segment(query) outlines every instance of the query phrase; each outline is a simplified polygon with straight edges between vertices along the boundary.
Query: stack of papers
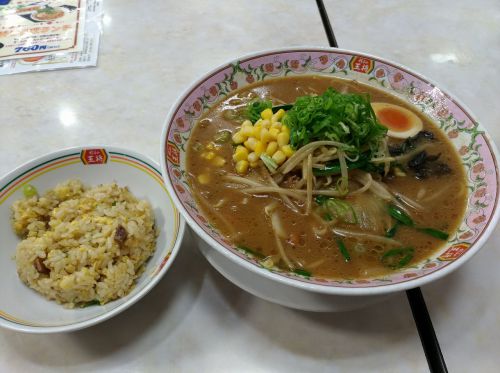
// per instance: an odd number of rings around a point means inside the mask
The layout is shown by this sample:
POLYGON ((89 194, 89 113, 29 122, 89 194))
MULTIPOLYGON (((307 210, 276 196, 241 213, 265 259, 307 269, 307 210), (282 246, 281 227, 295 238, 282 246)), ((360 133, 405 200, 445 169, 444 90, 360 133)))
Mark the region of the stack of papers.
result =
POLYGON ((88 67, 97 65, 99 40, 101 32, 102 0, 47 0, 43 1, 23 0, 11 0, 5 5, 0 5, 0 75, 34 71, 88 67))

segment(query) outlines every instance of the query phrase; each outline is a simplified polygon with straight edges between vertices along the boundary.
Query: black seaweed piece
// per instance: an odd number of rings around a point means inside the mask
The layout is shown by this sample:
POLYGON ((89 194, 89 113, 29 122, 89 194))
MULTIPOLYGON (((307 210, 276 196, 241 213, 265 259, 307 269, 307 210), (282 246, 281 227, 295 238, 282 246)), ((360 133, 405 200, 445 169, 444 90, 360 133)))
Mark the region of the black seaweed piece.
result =
POLYGON ((414 156, 408 163, 408 167, 413 170, 415 170, 415 171, 424 166, 428 159, 428 155, 426 151, 422 151, 414 156))
POLYGON ((420 131, 416 136, 422 138, 424 138, 430 140, 434 140, 434 138, 435 138, 433 133, 429 131, 423 130, 424 131, 420 131))
POLYGON ((435 139, 434 135, 431 131, 419 131, 415 136, 407 138, 404 142, 396 145, 389 145, 389 152, 391 156, 396 156, 404 154, 411 150, 415 149, 418 144, 425 140, 432 141, 435 139))
POLYGON ((433 175, 441 176, 442 175, 450 174, 452 171, 452 169, 446 164, 442 162, 435 162, 434 161, 432 171, 433 169, 433 175))
POLYGON ((440 176, 452 173, 451 172, 451 168, 447 164, 438 161, 441 155, 442 154, 429 155, 426 151, 422 151, 413 157, 408 163, 408 168, 413 171, 418 179, 424 179, 430 176, 440 176))

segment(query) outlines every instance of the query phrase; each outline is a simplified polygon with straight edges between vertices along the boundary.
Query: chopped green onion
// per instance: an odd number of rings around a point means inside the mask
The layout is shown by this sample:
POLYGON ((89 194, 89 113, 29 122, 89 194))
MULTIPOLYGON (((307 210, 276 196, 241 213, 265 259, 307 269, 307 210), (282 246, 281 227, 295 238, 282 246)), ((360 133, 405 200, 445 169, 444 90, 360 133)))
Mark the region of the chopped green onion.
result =
POLYGON ((341 239, 336 239, 336 242, 341 253, 344 258, 345 263, 346 262, 348 262, 352 259, 351 258, 347 249, 344 243, 341 239))
POLYGON ((281 109, 285 110, 286 111, 290 110, 293 106, 293 104, 285 104, 281 105, 277 105, 272 107, 273 114, 274 113, 275 113, 281 109))
POLYGON ((223 118, 230 121, 237 121, 242 118, 240 118, 241 114, 236 110, 232 109, 226 109, 228 110, 224 110, 222 113, 223 118))
POLYGON ((311 273, 303 269, 297 269, 293 270, 293 272, 299 275, 306 277, 311 277, 311 273))
MULTIPOLYGON (((313 170, 313 174, 316 176, 323 176, 336 175, 341 174, 341 169, 339 161, 335 161, 326 165, 323 169, 315 168, 313 170)), ((347 169, 350 170, 361 168, 363 168, 368 165, 368 160, 363 157, 358 160, 353 162, 347 161, 347 169)))
POLYGON ((214 136, 214 142, 218 144, 220 144, 227 143, 231 138, 231 132, 228 130, 223 130, 219 132, 214 136))
POLYGON ((420 231, 441 240, 447 241, 449 237, 449 234, 445 232, 431 228, 418 228, 418 231, 420 231))
POLYGON ((251 102, 247 105, 246 112, 246 117, 253 123, 260 119, 262 111, 266 110, 264 109, 272 108, 272 102, 268 100, 256 100, 251 102))
POLYGON ((333 216, 329 213, 325 213, 323 216, 323 219, 326 221, 331 221, 333 220, 333 216))
POLYGON ((247 105, 245 114, 248 119, 254 123, 261 118, 261 113, 266 109, 271 108, 273 113, 275 113, 281 109, 286 111, 290 110, 293 106, 293 104, 287 104, 272 106, 272 102, 268 100, 258 100, 258 99, 251 102, 247 105))
POLYGON ((84 308, 96 305, 100 305, 100 301, 96 299, 88 302, 83 303, 81 306, 83 308, 84 308))
POLYGON ((315 201, 318 205, 322 205, 327 201, 329 197, 328 197, 324 195, 316 195, 315 197, 315 201))
POLYGON ((23 193, 26 198, 30 198, 34 196, 38 195, 37 189, 33 186, 31 184, 27 184, 23 186, 23 193))
POLYGON ((315 200, 322 208, 326 210, 326 213, 330 215, 331 218, 337 218, 341 220, 346 223, 353 224, 357 224, 358 220, 357 216, 351 204, 343 200, 336 198, 332 197, 320 196, 316 196, 315 200))
POLYGON ((393 237, 397 228, 397 224, 400 223, 404 225, 416 228, 419 231, 441 240, 447 241, 449 237, 449 234, 445 232, 432 228, 426 228, 428 227, 421 228, 417 227, 412 219, 403 211, 397 207, 393 205, 388 205, 389 214, 398 221, 393 227, 386 232, 386 237, 393 237))
POLYGON ((274 267, 274 263, 271 257, 268 257, 261 260, 260 259, 260 263, 264 268, 269 269, 273 268, 274 267))
MULTIPOLYGON (((378 166, 370 162, 372 156, 370 151, 361 154, 356 161, 352 161, 346 160, 347 168, 348 170, 361 169, 368 172, 380 173, 383 166, 378 166)), ((314 168, 312 173, 316 176, 322 176, 337 175, 341 174, 341 169, 340 162, 336 160, 326 164, 324 168, 314 168)), ((345 151, 348 152, 352 149, 350 148, 346 148, 345 151)))
POLYGON ((397 221, 393 226, 386 231, 385 237, 391 238, 394 237, 398 228, 400 223, 397 221))
POLYGON ((264 255, 249 248, 243 245, 237 245, 236 247, 241 250, 246 252, 247 253, 252 255, 257 258, 262 259, 266 258, 265 257, 264 255))
POLYGON ((411 217, 407 215, 404 211, 397 207, 393 205, 389 205, 388 207, 389 213, 392 217, 404 225, 412 227, 416 225, 415 224, 411 217))
POLYGON ((201 151, 203 148, 203 144, 199 143, 201 142, 195 142, 197 143, 193 144, 192 149, 197 152, 201 151))
POLYGON ((381 262, 386 266, 392 269, 398 269, 403 267, 407 265, 412 259, 414 255, 414 249, 411 247, 404 248, 398 248, 389 250, 381 256, 381 262))
POLYGON ((262 160, 264 164, 272 173, 276 172, 278 165, 270 156, 264 153, 260 155, 260 159, 262 160))
POLYGON ((297 149, 311 142, 320 140, 331 140, 340 142, 349 146, 353 150, 347 152, 352 154, 359 154, 363 148, 378 149, 380 140, 386 135, 387 128, 380 124, 371 106, 369 96, 365 94, 343 94, 329 87, 323 94, 315 96, 311 95, 298 97, 293 106, 286 114, 282 121, 290 130, 290 143, 293 148, 297 149))

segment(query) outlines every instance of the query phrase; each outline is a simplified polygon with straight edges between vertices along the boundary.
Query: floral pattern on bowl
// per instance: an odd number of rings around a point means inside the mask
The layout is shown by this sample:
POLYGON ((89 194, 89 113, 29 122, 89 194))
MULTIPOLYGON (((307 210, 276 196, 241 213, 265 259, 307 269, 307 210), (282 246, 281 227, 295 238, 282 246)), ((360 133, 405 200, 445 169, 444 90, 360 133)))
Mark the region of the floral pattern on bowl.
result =
POLYGON ((165 150, 167 177, 174 188, 176 196, 183 206, 185 213, 216 241, 228 250, 265 271, 315 285, 342 287, 374 287, 405 282, 439 271, 476 250, 471 250, 497 219, 499 172, 495 156, 496 150, 485 130, 459 102, 423 77, 403 67, 380 58, 343 50, 315 48, 294 49, 259 54, 238 60, 219 68, 184 95, 176 109, 172 112, 167 126, 165 150), (183 170, 186 159, 186 143, 199 117, 216 103, 236 90, 257 82, 271 78, 297 75, 301 74, 330 76, 352 79, 387 91, 414 105, 434 120, 451 141, 462 159, 467 177, 468 201, 465 216, 457 231, 433 257, 412 267, 385 277, 359 280, 348 279, 330 280, 309 276, 299 273, 290 273, 276 268, 268 269, 263 267, 255 255, 235 247, 215 230, 202 215, 193 199, 183 170))

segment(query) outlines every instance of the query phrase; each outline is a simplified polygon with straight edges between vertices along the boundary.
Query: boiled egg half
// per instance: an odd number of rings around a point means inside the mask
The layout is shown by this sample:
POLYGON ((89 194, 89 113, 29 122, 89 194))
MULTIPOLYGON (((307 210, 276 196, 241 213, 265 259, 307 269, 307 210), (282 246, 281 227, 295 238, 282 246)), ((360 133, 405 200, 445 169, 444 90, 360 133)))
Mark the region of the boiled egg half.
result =
POLYGON ((371 105, 380 123, 388 128, 387 135, 394 138, 406 139, 407 138, 415 135, 422 130, 423 126, 422 120, 413 112, 403 107, 388 103, 372 103, 371 105))

